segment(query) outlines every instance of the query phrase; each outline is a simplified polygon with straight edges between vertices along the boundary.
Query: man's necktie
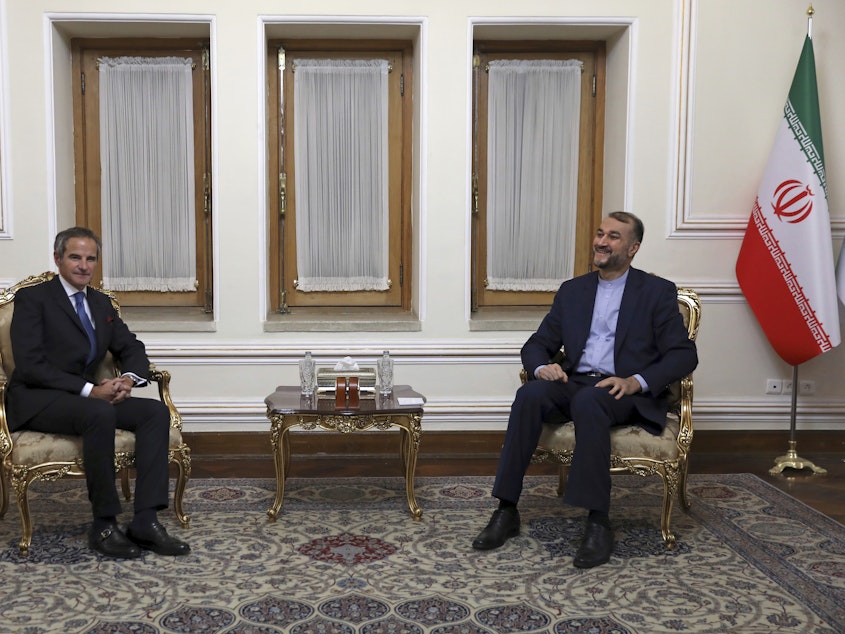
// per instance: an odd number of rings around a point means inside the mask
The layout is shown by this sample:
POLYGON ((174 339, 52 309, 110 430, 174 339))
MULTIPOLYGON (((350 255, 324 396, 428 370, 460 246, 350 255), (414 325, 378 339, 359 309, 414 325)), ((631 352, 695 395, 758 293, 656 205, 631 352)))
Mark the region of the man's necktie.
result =
POLYGON ((86 365, 90 364, 96 354, 96 340, 94 328, 85 310, 84 302, 85 294, 81 291, 74 294, 76 309, 78 315, 87 334, 90 344, 90 350, 86 361, 86 365))

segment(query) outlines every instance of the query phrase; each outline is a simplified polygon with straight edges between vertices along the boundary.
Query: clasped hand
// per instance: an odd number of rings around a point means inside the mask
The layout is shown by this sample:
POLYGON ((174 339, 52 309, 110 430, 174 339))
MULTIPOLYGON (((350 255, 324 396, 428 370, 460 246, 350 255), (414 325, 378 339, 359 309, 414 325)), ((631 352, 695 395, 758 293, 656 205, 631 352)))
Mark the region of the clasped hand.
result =
MULTIPOLYGON (((599 381, 594 385, 599 388, 610 388, 609 391, 617 400, 626 395, 631 395, 641 391, 642 387, 635 377, 621 378, 622 377, 610 376, 599 381)), ((567 382, 569 377, 558 364, 554 363, 543 366, 538 369, 536 374, 537 378, 544 380, 567 382)))
POLYGON ((133 385, 131 378, 127 377, 119 377, 112 379, 104 379, 97 385, 93 387, 90 396, 96 398, 102 399, 114 404, 120 403, 130 396, 133 385))

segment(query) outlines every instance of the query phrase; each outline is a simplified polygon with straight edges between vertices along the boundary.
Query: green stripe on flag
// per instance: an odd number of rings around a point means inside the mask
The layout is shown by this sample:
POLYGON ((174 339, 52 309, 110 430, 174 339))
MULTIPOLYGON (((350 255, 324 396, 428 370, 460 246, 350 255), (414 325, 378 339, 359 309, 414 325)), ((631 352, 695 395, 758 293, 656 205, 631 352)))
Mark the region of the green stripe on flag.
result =
POLYGON ((795 111, 820 158, 823 164, 824 158, 821 125, 814 55, 812 40, 807 35, 789 93, 789 101, 795 111))

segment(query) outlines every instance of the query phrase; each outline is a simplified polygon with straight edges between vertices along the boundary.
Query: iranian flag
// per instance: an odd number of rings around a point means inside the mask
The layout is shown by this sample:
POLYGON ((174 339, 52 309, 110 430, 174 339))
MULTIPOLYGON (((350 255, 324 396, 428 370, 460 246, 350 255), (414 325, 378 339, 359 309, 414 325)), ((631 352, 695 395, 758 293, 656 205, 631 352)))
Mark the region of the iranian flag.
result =
POLYGON ((840 338, 837 294, 827 194, 820 117, 812 41, 808 35, 804 44, 771 154, 760 185, 736 264, 736 274, 740 287, 772 346, 784 361, 794 366, 802 363, 839 345, 840 338))

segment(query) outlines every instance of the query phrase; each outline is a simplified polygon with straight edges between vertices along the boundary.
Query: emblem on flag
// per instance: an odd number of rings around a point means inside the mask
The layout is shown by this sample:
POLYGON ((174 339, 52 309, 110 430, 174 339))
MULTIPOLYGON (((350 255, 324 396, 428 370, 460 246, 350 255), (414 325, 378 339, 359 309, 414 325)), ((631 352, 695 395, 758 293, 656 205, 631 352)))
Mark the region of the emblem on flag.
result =
POLYGON ((790 223, 798 223, 807 218, 813 209, 812 192, 809 186, 798 180, 791 179, 784 181, 776 188, 772 205, 775 216, 790 223))

